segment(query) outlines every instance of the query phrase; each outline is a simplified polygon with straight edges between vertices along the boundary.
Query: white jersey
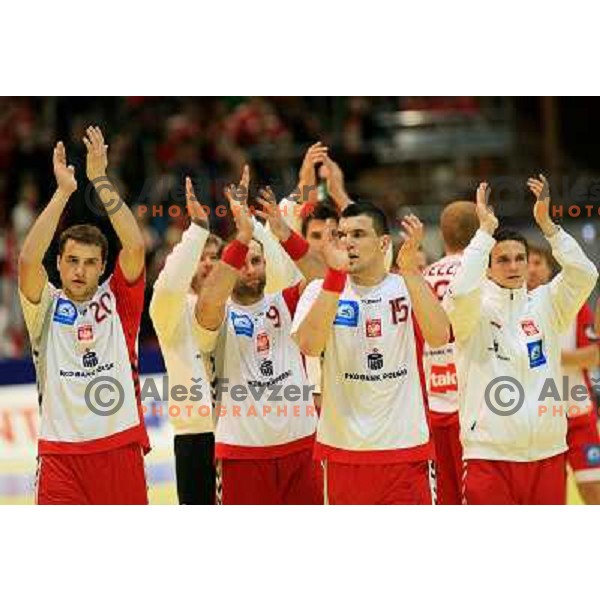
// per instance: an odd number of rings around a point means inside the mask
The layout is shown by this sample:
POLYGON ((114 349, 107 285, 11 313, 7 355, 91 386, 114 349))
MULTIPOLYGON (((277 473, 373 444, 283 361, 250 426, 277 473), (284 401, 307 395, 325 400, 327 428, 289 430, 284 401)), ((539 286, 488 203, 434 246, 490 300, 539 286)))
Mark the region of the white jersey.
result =
POLYGON ((277 294, 268 295, 252 306, 239 305, 231 300, 227 303, 226 314, 215 345, 215 366, 218 379, 217 396, 216 457, 221 458, 264 458, 280 456, 313 447, 317 419, 311 389, 306 376, 300 351, 290 338, 292 319, 299 296, 299 285, 277 294))
MULTIPOLYGON (((420 364, 421 350, 417 345, 420 341, 415 333, 410 296, 403 277, 389 273, 380 284, 372 287, 361 287, 348 281, 339 301, 337 314, 325 347, 323 366, 323 404, 317 432, 316 456, 334 461, 356 463, 390 463, 431 458, 431 448, 424 401, 424 389, 420 364)), ((295 333, 321 292, 323 280, 316 280, 308 286, 300 301, 294 320, 292 332, 295 333)))
POLYGON ((192 223, 184 233, 180 242, 174 247, 154 285, 154 291, 150 307, 150 313, 165 362, 168 376, 168 415, 176 434, 182 435, 212 432, 214 428, 211 401, 211 386, 202 345, 202 337, 195 316, 195 307, 197 296, 188 292, 209 234, 208 230, 192 223))
MULTIPOLYGON (((429 407, 433 412, 442 413, 453 413, 458 411, 458 385, 454 353, 454 341, 438 348, 430 348, 425 342, 424 346, 423 363, 426 381, 429 407)), ((457 254, 444 257, 426 268, 423 273, 426 280, 432 288, 438 299, 442 300, 453 278, 461 264, 461 254, 457 254)))
POLYGON ((67 298, 64 292, 47 283, 39 303, 34 305, 21 294, 21 302, 30 338, 36 368, 41 416, 38 453, 70 453, 77 454, 104 451, 136 442, 149 449, 148 441, 139 400, 139 384, 136 345, 143 304, 145 278, 142 274, 136 282, 129 284, 124 278, 118 260, 114 274, 100 286, 89 301, 77 303, 67 298))

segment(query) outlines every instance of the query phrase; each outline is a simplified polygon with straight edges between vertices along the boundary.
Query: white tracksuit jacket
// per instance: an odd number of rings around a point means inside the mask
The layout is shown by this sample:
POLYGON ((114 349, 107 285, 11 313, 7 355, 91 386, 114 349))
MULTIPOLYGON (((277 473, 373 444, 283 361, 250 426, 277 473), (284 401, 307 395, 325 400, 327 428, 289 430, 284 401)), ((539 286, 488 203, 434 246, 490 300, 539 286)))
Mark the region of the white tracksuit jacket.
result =
MULTIPOLYGON (((560 228, 549 240, 554 256, 563 269, 550 283, 528 293, 525 287, 514 290, 499 287, 486 277, 490 252, 495 243, 493 237, 479 229, 464 253, 462 267, 455 277, 443 303, 451 321, 456 342, 456 359, 459 390, 459 411, 464 458, 530 462, 560 454, 566 450, 567 402, 559 402, 549 397, 538 401, 546 379, 553 378, 558 392, 562 390, 561 352, 560 333, 570 326, 595 285, 599 272, 571 236, 560 228), (509 376, 520 382, 524 391, 524 405, 511 416, 495 414, 484 401, 485 390, 492 380, 501 376, 509 376), (561 417, 557 405, 563 405, 561 417)), ((501 391, 500 398, 503 403, 518 396, 514 389, 501 391)))

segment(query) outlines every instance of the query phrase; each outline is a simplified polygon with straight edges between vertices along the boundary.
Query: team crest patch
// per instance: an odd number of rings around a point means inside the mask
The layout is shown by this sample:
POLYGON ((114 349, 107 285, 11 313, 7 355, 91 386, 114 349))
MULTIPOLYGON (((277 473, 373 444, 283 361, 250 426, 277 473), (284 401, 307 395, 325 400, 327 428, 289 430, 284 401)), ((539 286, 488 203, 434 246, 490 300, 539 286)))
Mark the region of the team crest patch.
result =
POLYGON ((530 368, 534 368, 546 364, 546 358, 543 352, 542 340, 537 340, 532 342, 527 343, 527 346, 529 358, 529 364, 530 368))
POLYGON ((253 338, 254 325, 251 319, 247 315, 239 314, 232 312, 231 317, 232 322, 236 335, 241 335, 253 338))
POLYGON ((338 307, 335 320, 334 321, 334 325, 338 325, 350 327, 357 327, 359 314, 359 305, 357 301, 349 300, 340 300, 338 303, 338 307))
POLYGON ((596 444, 592 444, 585 446, 585 450, 586 462, 588 467, 600 467, 600 445, 596 444))
POLYGON ((378 319, 366 319, 366 335, 368 338, 381 337, 382 334, 381 319, 377 318, 378 319))
POLYGON ((72 325, 75 323, 77 316, 77 310, 74 304, 69 300, 59 298, 55 310, 53 321, 59 323, 67 325, 72 325))
POLYGON ((528 336, 538 335, 540 332, 533 320, 529 319, 521 322, 521 326, 525 334, 528 336))
POLYGON ((376 347, 372 352, 367 355, 367 362, 369 370, 379 370, 383 368, 384 364, 383 360, 383 356, 376 347))
POLYGON ((83 342, 88 342, 92 341, 94 336, 92 326, 93 325, 87 324, 80 326, 77 330, 77 335, 78 341, 83 342))

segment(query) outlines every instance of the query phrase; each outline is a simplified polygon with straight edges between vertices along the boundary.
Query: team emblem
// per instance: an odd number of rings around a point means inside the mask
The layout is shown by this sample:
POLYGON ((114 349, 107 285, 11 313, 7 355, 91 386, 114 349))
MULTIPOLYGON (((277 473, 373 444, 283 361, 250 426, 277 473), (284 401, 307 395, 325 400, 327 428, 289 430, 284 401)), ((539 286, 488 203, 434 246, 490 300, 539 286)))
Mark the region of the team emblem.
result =
POLYGON ((521 326, 525 334, 528 336, 538 335, 540 333, 538 328, 533 320, 529 319, 521 322, 521 326))
POLYGON ((88 351, 83 355, 82 359, 84 367, 88 368, 92 368, 97 366, 99 361, 96 353, 92 351, 88 351))
POLYGON ((372 352, 367 355, 367 362, 369 370, 379 370, 383 368, 383 356, 375 347, 372 352))
POLYGON ((382 333, 381 320, 380 318, 375 319, 366 319, 366 335, 368 338, 381 337, 382 333))

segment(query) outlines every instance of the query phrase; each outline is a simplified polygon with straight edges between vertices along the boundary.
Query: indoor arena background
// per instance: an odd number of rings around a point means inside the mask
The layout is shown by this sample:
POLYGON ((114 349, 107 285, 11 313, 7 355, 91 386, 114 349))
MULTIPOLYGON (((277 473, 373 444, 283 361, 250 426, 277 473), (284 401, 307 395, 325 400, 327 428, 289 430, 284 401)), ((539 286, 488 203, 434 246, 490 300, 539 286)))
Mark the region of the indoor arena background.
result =
MULTIPOLYGON (((86 191, 83 133, 87 124, 100 124, 109 145, 109 170, 126 202, 135 209, 147 243, 147 292, 140 336, 140 361, 143 378, 163 373, 164 367, 147 309, 152 286, 168 254, 186 225, 182 185, 184 176, 192 175, 201 201, 212 208, 211 228, 223 237, 232 231, 229 219, 216 217, 215 208, 225 203, 221 191, 225 184, 237 180, 244 162, 251 164, 251 192, 268 183, 281 199, 295 187, 304 151, 318 139, 329 145, 331 157, 342 167, 350 197, 372 200, 384 209, 394 225, 405 212, 413 211, 425 222, 427 230, 424 248, 431 262, 443 252, 437 222, 442 206, 452 199, 473 198, 478 181, 491 181, 493 203, 502 223, 517 228, 533 241, 542 241, 531 215, 533 200, 524 185, 527 177, 543 172, 550 178, 552 202, 563 214, 557 219, 581 244, 597 265, 599 261, 600 156, 592 142, 600 131, 599 103, 595 98, 421 97, 267 97, 171 98, 126 97, 122 98, 0 98, 0 503, 32 503, 38 409, 33 367, 17 293, 16 268, 20 245, 34 220, 53 193, 52 148, 59 138, 65 142, 69 164, 75 165, 80 186, 69 203, 60 228, 79 222, 96 222, 110 237, 109 273, 115 258, 115 239, 106 216, 96 214, 86 191)), ((154 449, 147 460, 151 503, 175 503, 172 435, 166 414, 160 415, 160 407, 146 412, 154 449)), ((57 283, 54 245, 46 258, 51 281, 57 283)), ((579 502, 574 487, 570 484, 570 502, 579 502)))

